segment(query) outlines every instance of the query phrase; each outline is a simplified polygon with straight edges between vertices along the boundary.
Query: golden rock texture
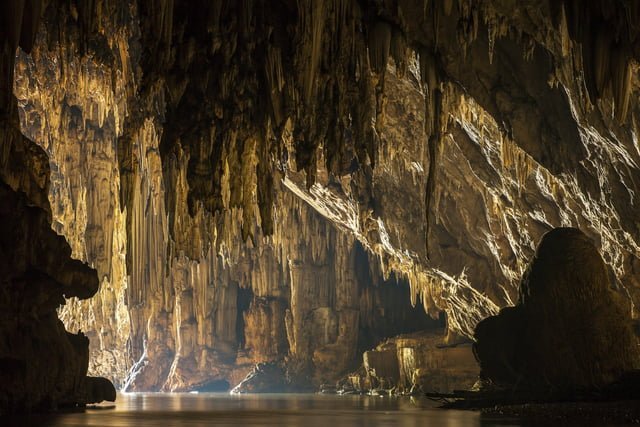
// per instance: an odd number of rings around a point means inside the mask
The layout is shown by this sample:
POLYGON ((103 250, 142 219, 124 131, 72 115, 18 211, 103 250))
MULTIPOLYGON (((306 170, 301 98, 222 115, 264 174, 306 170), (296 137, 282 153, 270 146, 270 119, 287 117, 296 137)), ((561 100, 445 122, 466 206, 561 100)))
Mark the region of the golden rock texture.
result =
MULTIPOLYGON (((476 324, 516 300, 518 283, 541 235, 555 226, 576 226, 593 238, 633 317, 640 298, 640 233, 636 196, 640 179, 636 104, 639 11, 625 2, 529 1, 348 1, 106 0, 82 1, 52 0, 27 4, 42 6, 42 26, 26 26, 32 35, 18 53, 14 75, 12 54, 1 87, 17 97, 22 133, 43 147, 51 166, 50 202, 53 229, 67 238, 74 257, 96 268, 102 286, 92 301, 71 301, 59 311, 67 327, 84 330, 91 339, 90 371, 130 390, 186 390, 204 388, 223 379, 235 385, 256 362, 283 361, 292 375, 317 383, 336 379, 381 338, 434 326, 420 310, 436 318, 444 312, 447 343, 472 337, 476 324)), ((24 163, 5 161, 3 180, 24 189, 37 206, 45 206, 46 158, 41 154, 19 152, 3 143, 3 155, 25 157, 24 163)), ((18 42, 4 48, 13 54, 18 42)))

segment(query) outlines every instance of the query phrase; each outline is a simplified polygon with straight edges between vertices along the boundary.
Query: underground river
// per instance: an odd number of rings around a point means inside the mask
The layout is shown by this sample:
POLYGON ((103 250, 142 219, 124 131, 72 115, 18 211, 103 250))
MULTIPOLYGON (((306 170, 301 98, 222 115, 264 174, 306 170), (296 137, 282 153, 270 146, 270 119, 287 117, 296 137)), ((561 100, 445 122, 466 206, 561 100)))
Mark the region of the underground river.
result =
POLYGON ((394 426, 411 427, 436 426, 448 427, 558 425, 593 426, 622 425, 596 421, 577 420, 571 423, 540 419, 530 420, 513 417, 488 415, 473 411, 447 410, 438 408, 438 403, 423 398, 364 396, 345 396, 306 394, 233 395, 218 393, 186 394, 133 393, 119 395, 115 405, 98 406, 83 412, 75 412, 50 415, 23 415, 8 419, 0 419, 0 426, 42 426, 52 427, 65 426, 171 427, 186 426, 284 426, 324 427, 341 426, 394 426))

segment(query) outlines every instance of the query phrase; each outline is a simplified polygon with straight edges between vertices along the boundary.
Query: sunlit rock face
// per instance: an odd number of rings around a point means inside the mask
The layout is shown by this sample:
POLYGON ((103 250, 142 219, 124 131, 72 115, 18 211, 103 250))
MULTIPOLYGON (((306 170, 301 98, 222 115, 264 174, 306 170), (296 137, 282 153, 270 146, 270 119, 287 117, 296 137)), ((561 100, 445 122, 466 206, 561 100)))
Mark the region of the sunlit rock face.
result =
POLYGON ((32 53, 18 55, 13 91, 19 101, 22 132, 43 147, 52 165, 50 199, 54 230, 66 236, 75 256, 98 270, 101 291, 89 302, 70 302, 59 313, 70 329, 82 329, 91 339, 91 371, 132 390, 188 390, 224 379, 235 385, 254 362, 283 360, 293 373, 312 382, 334 379, 356 365, 361 353, 381 338, 431 326, 422 312, 410 309, 412 302, 436 319, 444 311, 448 343, 472 337, 476 323, 517 300, 517 284, 542 234, 555 226, 576 226, 593 238, 633 315, 640 295, 640 232, 635 199, 640 179, 636 121, 639 111, 634 99, 637 13, 618 2, 576 9, 575 2, 518 2, 518 8, 500 1, 295 2, 175 1, 69 2, 47 1, 32 53))
POLYGON ((488 318, 479 323, 476 329, 474 347, 482 370, 481 375, 487 385, 521 389, 569 391, 598 389, 617 380, 626 372, 640 368, 640 348, 631 327, 628 309, 610 288, 610 276, 597 250, 590 239, 576 228, 557 228, 544 235, 533 259, 521 281, 520 298, 516 306, 503 309, 498 316, 488 318))

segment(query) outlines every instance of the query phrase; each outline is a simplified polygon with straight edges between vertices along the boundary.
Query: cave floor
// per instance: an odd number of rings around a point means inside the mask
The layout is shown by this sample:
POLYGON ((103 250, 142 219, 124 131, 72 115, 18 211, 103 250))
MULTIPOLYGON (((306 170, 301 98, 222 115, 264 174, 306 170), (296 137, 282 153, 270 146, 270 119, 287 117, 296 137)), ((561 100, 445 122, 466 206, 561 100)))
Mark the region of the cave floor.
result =
POLYGON ((0 426, 134 426, 139 427, 154 426, 208 426, 212 425, 247 426, 412 426, 520 426, 539 425, 594 426, 633 425, 635 420, 620 415, 630 413, 637 402, 621 403, 616 407, 597 407, 589 409, 579 405, 563 413, 560 408, 547 405, 538 407, 523 405, 518 408, 499 408, 486 412, 439 409, 437 403, 427 399, 410 397, 346 396, 306 394, 234 395, 212 393, 190 394, 164 394, 139 393, 119 395, 115 406, 103 406, 81 412, 73 412, 50 415, 31 415, 0 419, 0 426))

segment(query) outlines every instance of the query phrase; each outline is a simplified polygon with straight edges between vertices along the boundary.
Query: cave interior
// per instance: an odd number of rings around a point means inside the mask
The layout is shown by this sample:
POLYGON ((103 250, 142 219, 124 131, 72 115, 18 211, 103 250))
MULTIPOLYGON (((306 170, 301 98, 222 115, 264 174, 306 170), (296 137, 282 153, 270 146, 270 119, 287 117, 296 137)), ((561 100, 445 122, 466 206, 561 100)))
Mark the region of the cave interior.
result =
MULTIPOLYGON (((640 369, 640 151, 639 134, 640 1, 616 0, 189 0, 3 0, 0 10, 0 413, 53 409, 115 399, 116 392, 228 391, 239 393, 283 391, 442 393, 474 388, 569 394, 608 387, 640 369)), ((639 399, 640 379, 628 386, 639 399)))

